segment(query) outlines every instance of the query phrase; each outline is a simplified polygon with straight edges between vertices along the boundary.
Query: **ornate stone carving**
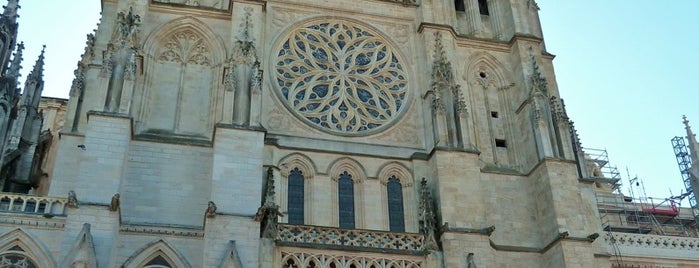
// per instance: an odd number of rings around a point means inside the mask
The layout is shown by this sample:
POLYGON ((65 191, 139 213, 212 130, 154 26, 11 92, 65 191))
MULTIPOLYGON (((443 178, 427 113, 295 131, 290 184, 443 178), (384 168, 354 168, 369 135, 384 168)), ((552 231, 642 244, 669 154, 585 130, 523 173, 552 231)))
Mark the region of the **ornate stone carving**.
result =
POLYGON ((158 55, 158 60, 168 62, 184 63, 210 66, 211 60, 210 49, 204 38, 190 29, 185 29, 171 35, 163 48, 158 55))
POLYGON ((259 93, 259 88, 261 85, 261 77, 254 39, 251 35, 252 26, 251 19, 253 10, 249 7, 245 9, 245 17, 240 25, 241 29, 238 39, 235 43, 229 63, 228 73, 226 74, 224 83, 227 90, 234 90, 234 101, 233 124, 246 125, 250 124, 251 102, 251 93, 259 93))
POLYGON ((336 255, 325 253, 313 253, 306 250, 297 252, 285 249, 281 253, 283 267, 312 267, 323 268, 344 267, 367 268, 422 268, 427 266, 422 256, 411 256, 389 255, 378 257, 362 256, 362 253, 354 254, 348 252, 342 255, 336 255))
POLYGON ((117 14, 116 29, 111 43, 108 47, 105 57, 107 61, 103 71, 110 74, 110 79, 105 104, 105 111, 114 113, 119 111, 124 81, 126 79, 133 79, 135 67, 135 55, 139 44, 138 39, 138 35, 140 23, 140 16, 133 13, 133 9, 129 8, 128 14, 122 11, 117 14))
POLYGON ((455 81, 451 63, 445 53, 439 32, 435 32, 435 45, 434 58, 432 70, 432 80, 431 89, 426 92, 425 98, 431 97, 433 110, 433 118, 435 122, 434 131, 435 136, 445 140, 439 140, 440 145, 450 147, 463 148, 466 143, 470 146, 470 138, 467 137, 468 129, 466 116, 468 112, 467 107, 460 85, 455 81))
POLYGON ((95 247, 93 242, 93 238, 90 231, 90 223, 84 223, 82 228, 75 241, 71 249, 63 260, 60 267, 97 267, 97 260, 95 251, 95 247))
POLYGON ((261 222, 263 226, 261 237, 275 240, 279 238, 279 234, 277 228, 278 222, 278 218, 284 215, 279 210, 279 206, 274 202, 275 196, 274 177, 272 168, 270 166, 267 170, 265 193, 263 204, 258 210, 255 217, 255 220, 261 222))
POLYGON ((208 204, 205 214, 206 218, 214 218, 216 215, 217 207, 213 201, 209 201, 208 204))
POLYGON ((116 211, 119 209, 120 205, 120 195, 121 194, 117 193, 111 198, 110 206, 109 204, 109 210, 112 211, 116 211))
POLYGON ((435 210, 433 206, 434 202, 431 195, 431 191, 427 185, 427 181, 424 177, 421 182, 420 193, 419 207, 420 213, 420 231, 424 237, 424 248, 428 250, 438 250, 439 248, 436 237, 437 226, 435 210))
POLYGON ((342 19, 331 19, 325 18, 321 21, 310 20, 289 31, 277 46, 274 72, 278 95, 284 104, 305 123, 333 134, 347 135, 368 134, 385 128, 399 116, 407 105, 409 91, 406 71, 403 62, 396 49, 373 29, 360 23, 342 19))
POLYGON ((156 3, 160 3, 171 4, 177 6, 182 6, 198 8, 207 9, 222 10, 224 11, 229 9, 230 4, 230 0, 152 0, 156 3))
POLYGON ((24 44, 25 43, 21 42, 17 45, 17 48, 10 66, 7 72, 7 77, 16 79, 19 78, 20 74, 21 65, 22 59, 23 61, 22 55, 24 48, 24 44))
POLYGON ((279 224, 278 227, 280 241, 289 243, 308 244, 319 246, 327 245, 358 249, 364 248, 396 250, 406 253, 412 253, 421 252, 425 249, 424 236, 418 233, 408 233, 353 229, 347 229, 328 227, 298 225, 286 224, 279 224))
POLYGON ((68 194, 68 200, 67 205, 68 207, 77 208, 79 207, 77 198, 75 192, 72 190, 70 190, 68 194))

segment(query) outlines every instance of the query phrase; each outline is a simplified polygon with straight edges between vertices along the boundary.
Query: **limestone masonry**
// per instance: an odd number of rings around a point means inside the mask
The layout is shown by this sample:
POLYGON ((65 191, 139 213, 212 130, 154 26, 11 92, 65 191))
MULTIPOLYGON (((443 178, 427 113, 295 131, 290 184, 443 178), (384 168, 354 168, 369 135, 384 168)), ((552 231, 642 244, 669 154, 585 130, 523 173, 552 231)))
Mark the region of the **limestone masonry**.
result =
MULTIPOLYGON (((619 179, 596 151, 583 149, 559 93, 552 65, 553 55, 545 48, 535 0, 102 0, 102 17, 95 32, 88 34, 85 50, 75 72, 69 100, 41 98, 44 54, 37 60, 20 95, 17 81, 23 44, 16 41, 18 0, 9 0, 0 19, 0 188, 0 268, 60 267, 411 268, 542 267, 699 267, 696 210, 678 209, 674 202, 659 205, 636 202, 615 189, 619 179)), ((689 152, 687 178, 694 186, 699 173, 698 144, 685 118, 689 152)))

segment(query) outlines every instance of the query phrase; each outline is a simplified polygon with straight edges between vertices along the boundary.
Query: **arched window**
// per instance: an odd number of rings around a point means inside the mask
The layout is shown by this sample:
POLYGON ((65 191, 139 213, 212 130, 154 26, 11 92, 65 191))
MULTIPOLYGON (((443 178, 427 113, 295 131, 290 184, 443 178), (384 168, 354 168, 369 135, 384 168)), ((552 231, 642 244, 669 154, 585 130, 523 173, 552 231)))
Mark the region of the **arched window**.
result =
POLYGON ((396 176, 391 176, 388 180, 386 190, 387 188, 387 195, 389 218, 389 225, 390 231, 403 232, 405 231, 405 222, 404 215, 403 200, 402 185, 399 180, 396 176))
POLYGON ((355 228, 354 193, 354 183, 351 174, 346 171, 340 174, 338 181, 338 196, 339 218, 339 228, 355 228))
POLYGON ((144 268, 171 268, 173 267, 171 263, 164 257, 161 255, 157 255, 157 256, 153 258, 145 264, 144 268))
POLYGON ((4 253, 5 254, 0 255, 0 268, 36 268, 38 267, 30 258, 25 255, 25 251, 19 246, 14 246, 4 253))
POLYGON ((288 181, 288 194, 287 198, 288 210, 288 224, 304 224, 304 177, 302 172, 297 168, 295 168, 289 172, 288 181))

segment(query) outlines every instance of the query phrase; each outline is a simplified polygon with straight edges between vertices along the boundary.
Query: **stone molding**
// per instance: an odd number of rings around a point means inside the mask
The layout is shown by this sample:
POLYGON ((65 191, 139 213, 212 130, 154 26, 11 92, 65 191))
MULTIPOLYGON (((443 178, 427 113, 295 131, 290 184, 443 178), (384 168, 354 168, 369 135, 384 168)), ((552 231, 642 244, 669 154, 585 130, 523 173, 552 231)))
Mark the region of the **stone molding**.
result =
POLYGON ((144 225, 122 224, 119 228, 119 232, 126 233, 145 234, 161 236, 162 235, 167 235, 185 237, 204 237, 204 231, 200 229, 177 227, 155 226, 144 225))

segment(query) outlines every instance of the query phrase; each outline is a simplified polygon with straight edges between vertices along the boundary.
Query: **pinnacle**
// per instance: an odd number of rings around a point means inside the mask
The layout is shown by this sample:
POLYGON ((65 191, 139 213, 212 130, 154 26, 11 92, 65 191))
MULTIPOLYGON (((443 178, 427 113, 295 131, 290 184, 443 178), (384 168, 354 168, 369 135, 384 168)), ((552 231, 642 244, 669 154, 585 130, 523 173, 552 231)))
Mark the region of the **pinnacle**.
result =
POLYGON ((17 16, 18 18, 17 11, 20 6, 18 4, 19 0, 8 0, 8 4, 5 6, 3 6, 4 10, 2 16, 4 18, 10 19, 13 23, 14 21, 15 23, 17 16))
POLYGON ((39 80, 43 76, 44 56, 46 45, 43 45, 42 50, 34 66, 27 79, 32 79, 39 80))
POLYGON ((17 45, 16 53, 15 51, 14 56, 7 74, 8 76, 16 78, 20 76, 19 70, 21 69, 22 55, 23 50, 24 48, 24 44, 25 43, 21 42, 17 45))

